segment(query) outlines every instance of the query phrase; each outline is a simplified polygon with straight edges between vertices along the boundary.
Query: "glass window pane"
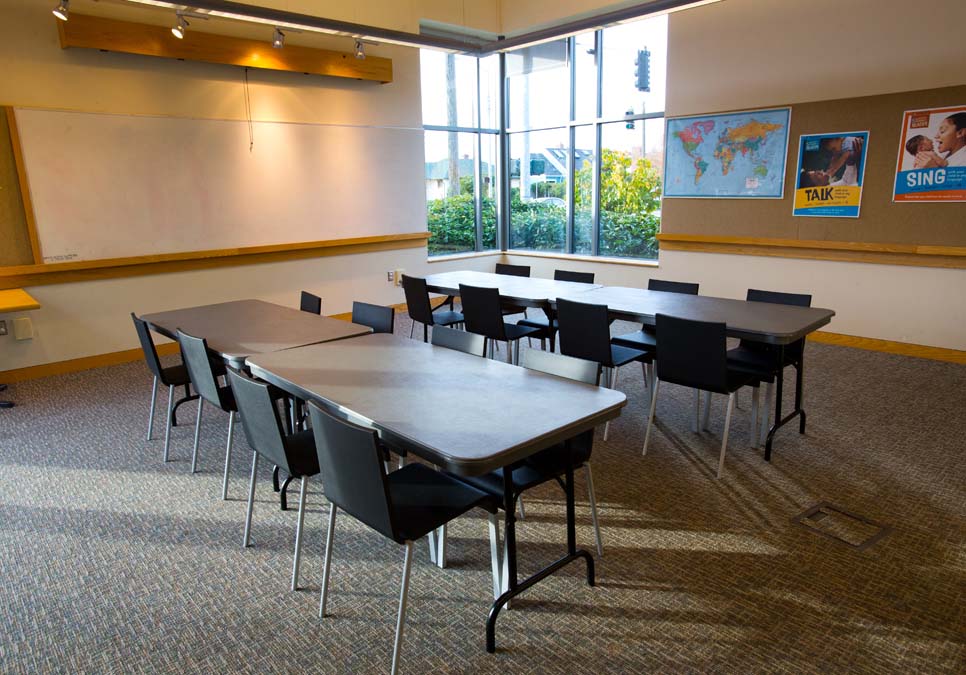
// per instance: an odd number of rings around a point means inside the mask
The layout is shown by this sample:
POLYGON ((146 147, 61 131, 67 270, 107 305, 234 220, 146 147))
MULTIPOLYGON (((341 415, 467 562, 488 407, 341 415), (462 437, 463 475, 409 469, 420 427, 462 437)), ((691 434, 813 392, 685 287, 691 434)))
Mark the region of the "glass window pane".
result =
POLYGON ((441 255, 475 250, 476 234, 476 225, 474 195, 476 134, 439 131, 425 131, 425 141, 426 171, 425 176, 428 228, 431 236, 428 245, 429 255, 441 255))
POLYGON ((589 121, 597 118, 597 55, 595 45, 595 32, 576 36, 574 57, 575 65, 575 121, 589 121))
POLYGON ((499 54, 494 54, 480 60, 480 127, 490 129, 499 129, 500 74, 499 69, 499 54))
POLYGON ((509 106, 509 129, 525 129, 550 126, 566 122, 569 118, 570 79, 569 74, 568 40, 562 39, 506 53, 507 87, 509 106))
POLYGON ((509 248, 564 252, 567 215, 566 206, 569 142, 567 129, 560 128, 536 132, 519 133, 510 135, 510 235, 509 248))
POLYGON ((664 111, 667 39, 667 15, 652 18, 604 29, 602 33, 603 50, 602 116, 606 118, 620 117, 626 114, 638 114, 664 111), (640 90, 638 78, 638 53, 645 50, 650 51, 649 92, 640 90))
POLYGON ((423 124, 428 125, 474 127, 477 125, 477 58, 468 56, 457 55, 428 50, 420 50, 421 94, 423 114, 423 124))
POLYGON ((497 180, 498 146, 499 137, 492 134, 481 134, 481 212, 483 228, 481 245, 483 250, 497 249, 497 180))
POLYGON ((574 167, 575 173, 574 202, 574 253, 588 255, 592 253, 593 219, 593 184, 594 180, 596 135, 595 126, 587 126, 575 127, 574 167))
POLYGON ((657 242, 655 238, 660 224, 661 175, 649 159, 663 134, 663 119, 602 125, 600 197, 600 235, 599 254, 605 256, 647 258, 657 258, 657 242))

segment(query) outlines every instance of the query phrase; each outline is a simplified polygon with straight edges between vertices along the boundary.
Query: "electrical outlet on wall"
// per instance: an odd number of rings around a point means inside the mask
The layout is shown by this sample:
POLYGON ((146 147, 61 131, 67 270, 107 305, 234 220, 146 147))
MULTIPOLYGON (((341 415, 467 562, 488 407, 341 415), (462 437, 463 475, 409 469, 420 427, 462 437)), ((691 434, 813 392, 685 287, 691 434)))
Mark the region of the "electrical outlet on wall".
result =
POLYGON ((387 282, 392 283, 396 282, 395 281, 395 275, 394 271, 387 271, 387 282))

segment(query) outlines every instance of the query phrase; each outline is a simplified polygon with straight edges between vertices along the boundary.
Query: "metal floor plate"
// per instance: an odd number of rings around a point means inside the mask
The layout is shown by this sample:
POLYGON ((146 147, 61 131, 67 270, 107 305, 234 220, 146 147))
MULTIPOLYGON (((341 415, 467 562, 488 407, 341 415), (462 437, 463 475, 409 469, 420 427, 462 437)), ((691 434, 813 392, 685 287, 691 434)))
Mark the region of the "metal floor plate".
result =
POLYGON ((846 510, 827 502, 821 502, 795 517, 791 520, 815 533, 825 536, 858 550, 866 549, 876 543, 890 533, 892 528, 846 510))

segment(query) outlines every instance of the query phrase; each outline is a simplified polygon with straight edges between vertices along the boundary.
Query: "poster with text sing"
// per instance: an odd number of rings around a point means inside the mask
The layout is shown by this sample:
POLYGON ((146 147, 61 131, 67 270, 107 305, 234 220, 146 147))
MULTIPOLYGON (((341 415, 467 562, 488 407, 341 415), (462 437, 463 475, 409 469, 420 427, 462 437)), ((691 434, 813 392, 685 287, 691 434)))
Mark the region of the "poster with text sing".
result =
POLYGON ((868 130, 805 135, 800 136, 798 168, 793 211, 794 216, 858 218, 860 208, 869 135, 868 130))
POLYGON ((903 116, 893 197, 893 202, 966 202, 966 105, 906 111, 903 116))

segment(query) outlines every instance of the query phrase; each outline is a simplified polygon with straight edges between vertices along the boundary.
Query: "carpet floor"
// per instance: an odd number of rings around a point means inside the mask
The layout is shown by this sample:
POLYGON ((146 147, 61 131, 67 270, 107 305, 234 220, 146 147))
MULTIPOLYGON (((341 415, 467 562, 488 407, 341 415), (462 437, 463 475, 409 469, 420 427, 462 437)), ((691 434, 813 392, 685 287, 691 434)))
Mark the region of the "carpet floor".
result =
MULTIPOLYGON (((914 673, 963 672, 966 660, 966 367, 812 343, 806 349, 807 434, 790 425, 779 432, 771 464, 748 445, 750 397, 741 396, 722 479, 715 479, 725 400, 714 397, 710 432, 692 433, 693 397, 687 389, 664 385, 648 456, 641 457, 647 397, 638 368, 627 367, 619 379, 629 401, 605 443, 598 429, 592 463, 605 545, 596 588, 586 586, 582 565, 574 564, 528 591, 498 622, 496 655, 484 651, 484 629, 491 593, 486 518, 476 511, 451 525, 447 569, 430 566, 426 544, 417 545, 401 671, 497 673, 653 672, 914 673), (857 541, 874 533, 875 525, 848 522, 834 512, 799 523, 794 518, 822 501, 890 528, 884 537, 862 551, 813 530, 835 531, 857 541)), ((173 432, 172 461, 162 464, 163 413, 158 415, 154 441, 145 441, 150 377, 143 363, 130 364, 20 383, 6 393, 19 404, 0 416, 0 673, 375 672, 389 670, 403 556, 401 548, 347 516, 340 519, 335 539, 328 617, 317 618, 327 504, 318 483, 310 489, 300 591, 288 592, 296 512, 280 511, 265 462, 257 485, 252 548, 241 548, 250 450, 238 428, 228 502, 219 499, 227 416, 209 408, 203 423, 200 474, 189 474, 194 405, 173 432)), ((562 554, 565 538, 563 494, 549 484, 526 494, 526 518, 518 527, 521 572, 534 571, 562 554)), ((592 551, 593 536, 583 474, 577 474, 578 543, 592 551)), ((400 315, 396 332, 409 335, 409 318, 400 315)), ((634 328, 617 323, 615 334, 634 328)))

